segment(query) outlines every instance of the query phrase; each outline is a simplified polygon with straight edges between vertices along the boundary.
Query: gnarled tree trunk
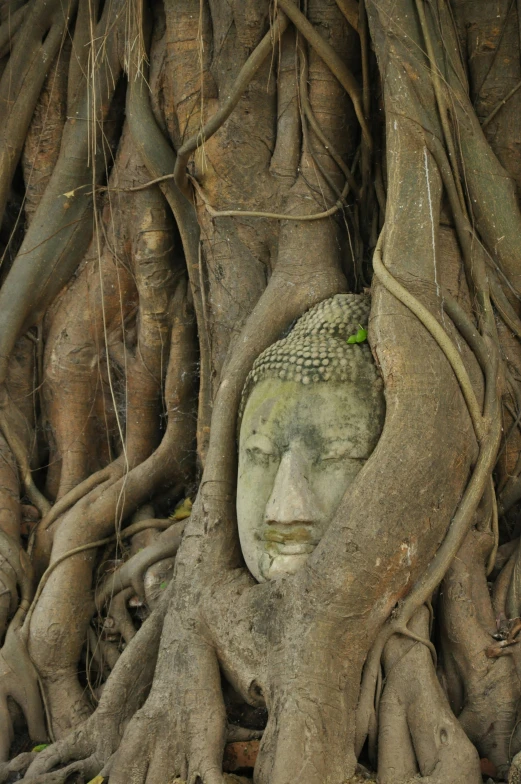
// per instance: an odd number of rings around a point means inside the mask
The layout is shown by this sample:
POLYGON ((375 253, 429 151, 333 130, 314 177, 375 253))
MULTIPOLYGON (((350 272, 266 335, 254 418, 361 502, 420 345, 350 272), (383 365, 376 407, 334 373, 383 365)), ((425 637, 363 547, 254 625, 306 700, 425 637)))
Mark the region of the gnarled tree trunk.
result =
POLYGON ((422 0, 129 0, 125 2, 6 0, 0 7, 2 264, 0 279, 0 781, 87 782, 99 774, 113 784, 165 784, 174 780, 221 784, 234 769, 262 784, 335 784, 377 777, 384 784, 404 784, 418 777, 428 784, 477 784, 484 775, 516 782, 521 693, 519 502, 521 498, 521 269, 520 154, 521 6, 514 2, 422 0), (385 385, 386 420, 378 446, 345 494, 324 537, 298 573, 258 584, 245 566, 236 529, 237 419, 243 386, 255 360, 309 308, 337 293, 365 291, 372 297, 368 339, 385 385), (232 766, 233 741, 245 742, 248 755, 232 766))

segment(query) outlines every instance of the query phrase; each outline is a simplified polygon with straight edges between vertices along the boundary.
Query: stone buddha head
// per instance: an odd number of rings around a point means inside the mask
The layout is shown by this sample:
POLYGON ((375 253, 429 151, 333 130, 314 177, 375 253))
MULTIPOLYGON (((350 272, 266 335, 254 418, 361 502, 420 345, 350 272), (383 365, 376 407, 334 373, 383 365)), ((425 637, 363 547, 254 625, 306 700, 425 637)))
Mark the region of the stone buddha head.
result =
POLYGON ((303 565, 326 531, 346 491, 371 454, 381 434, 385 411, 383 385, 367 342, 348 343, 348 339, 367 326, 370 301, 365 295, 342 294, 320 303, 299 319, 288 335, 265 350, 256 360, 243 390, 239 436, 239 459, 237 506, 239 536, 246 565, 259 582, 295 572, 303 565))

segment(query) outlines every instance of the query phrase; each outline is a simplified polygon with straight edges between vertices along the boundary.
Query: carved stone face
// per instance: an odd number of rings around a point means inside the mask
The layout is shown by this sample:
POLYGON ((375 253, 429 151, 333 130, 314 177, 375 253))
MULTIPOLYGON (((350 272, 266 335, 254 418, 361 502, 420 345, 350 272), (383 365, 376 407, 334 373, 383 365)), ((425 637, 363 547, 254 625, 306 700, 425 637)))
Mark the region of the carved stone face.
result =
POLYGON ((369 380, 361 379, 354 383, 320 382, 306 386, 295 381, 265 378, 253 388, 246 404, 240 430, 237 505, 239 536, 245 561, 251 573, 260 582, 282 575, 294 573, 303 565, 326 531, 346 491, 375 447, 382 430, 384 410, 382 393, 380 404, 375 404, 375 395, 369 380))

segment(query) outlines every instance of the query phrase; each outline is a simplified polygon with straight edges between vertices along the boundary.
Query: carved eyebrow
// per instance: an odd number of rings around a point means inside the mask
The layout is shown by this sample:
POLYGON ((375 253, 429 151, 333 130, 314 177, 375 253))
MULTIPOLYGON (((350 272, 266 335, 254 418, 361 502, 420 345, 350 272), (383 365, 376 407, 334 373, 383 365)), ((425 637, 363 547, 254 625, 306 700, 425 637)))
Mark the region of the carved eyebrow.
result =
POLYGON ((252 433, 246 440, 244 444, 244 449, 258 449, 267 454, 276 454, 278 450, 273 442, 265 435, 258 433, 252 433))

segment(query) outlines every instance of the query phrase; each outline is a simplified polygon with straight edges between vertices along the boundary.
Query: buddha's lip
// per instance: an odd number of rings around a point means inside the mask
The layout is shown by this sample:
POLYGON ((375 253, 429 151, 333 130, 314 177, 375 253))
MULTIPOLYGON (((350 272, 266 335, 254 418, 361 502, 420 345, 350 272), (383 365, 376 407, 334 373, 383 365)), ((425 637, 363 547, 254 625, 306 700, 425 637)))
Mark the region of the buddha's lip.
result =
POLYGON ((279 529, 272 527, 267 528, 263 533, 262 538, 265 543, 266 550, 274 556, 276 555, 295 556, 309 555, 314 549, 318 542, 310 529, 299 525, 283 531, 279 529))
POLYGON ((281 544, 295 544, 316 545, 317 543, 309 528, 301 526, 296 526, 287 531, 284 531, 274 527, 269 527, 264 530, 262 537, 266 542, 281 544))

